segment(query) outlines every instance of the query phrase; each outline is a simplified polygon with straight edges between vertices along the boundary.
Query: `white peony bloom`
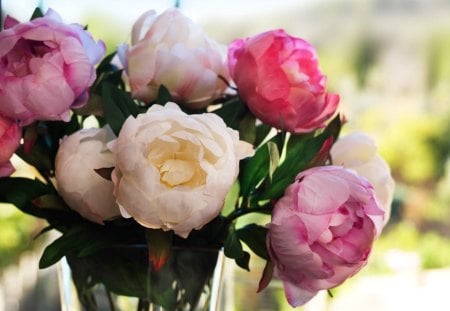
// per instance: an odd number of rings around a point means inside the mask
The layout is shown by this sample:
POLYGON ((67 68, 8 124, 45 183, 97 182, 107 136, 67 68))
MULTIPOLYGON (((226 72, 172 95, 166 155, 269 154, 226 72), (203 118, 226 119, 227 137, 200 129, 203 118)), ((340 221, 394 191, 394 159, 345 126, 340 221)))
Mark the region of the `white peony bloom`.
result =
POLYGON ((148 102, 156 99, 160 85, 164 85, 169 91, 174 100, 190 108, 202 108, 221 94, 226 89, 227 85, 219 76, 228 79, 228 70, 226 66, 226 48, 207 37, 200 27, 176 9, 170 9, 159 15, 152 10, 145 13, 133 24, 131 46, 122 45, 118 48, 118 53, 126 69, 133 97, 148 102))
POLYGON ((59 193, 70 207, 89 220, 102 224, 104 220, 108 220, 121 215, 119 209, 113 196, 113 183, 103 178, 96 173, 94 169, 113 167, 115 166, 115 161, 114 156, 107 147, 107 142, 115 138, 110 127, 99 129, 94 128, 88 129, 82 129, 63 139, 58 150, 55 162, 57 187, 59 193))
POLYGON ((211 113, 191 115, 185 114, 175 103, 168 103, 164 106, 154 105, 144 114, 140 114, 136 118, 130 117, 125 122, 117 139, 110 146, 116 158, 116 166, 112 174, 114 185, 114 194, 124 217, 132 217, 143 226, 156 229, 173 230, 178 235, 186 238, 192 229, 199 229, 218 215, 223 207, 225 197, 238 176, 239 160, 253 154, 252 145, 239 140, 238 132, 227 127, 221 118, 211 113))
POLYGON ((374 188, 378 200, 384 208, 385 212, 385 224, 388 222, 390 215, 395 183, 391 175, 390 168, 384 159, 377 154, 377 147, 373 139, 369 136, 363 133, 353 133, 338 139, 331 149, 331 157, 334 165, 340 165, 355 171, 361 176, 367 178, 374 188))

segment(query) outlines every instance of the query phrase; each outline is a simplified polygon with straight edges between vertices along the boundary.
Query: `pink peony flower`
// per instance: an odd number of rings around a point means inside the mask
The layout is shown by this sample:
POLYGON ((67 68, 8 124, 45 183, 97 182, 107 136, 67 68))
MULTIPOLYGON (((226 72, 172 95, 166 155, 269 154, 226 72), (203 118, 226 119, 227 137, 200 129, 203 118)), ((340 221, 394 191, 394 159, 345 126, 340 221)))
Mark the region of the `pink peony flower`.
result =
POLYGON ((276 203, 269 228, 268 237, 268 250, 274 266, 274 275, 282 280, 288 302, 293 306, 299 306, 305 304, 320 290, 332 288, 342 283, 361 269, 366 263, 375 238, 379 235, 383 224, 384 211, 376 199, 373 188, 366 179, 362 178, 352 171, 339 166, 314 167, 301 173, 296 177, 296 181, 287 188, 283 197, 276 203))
POLYGON ((163 84, 169 91, 175 101, 189 108, 201 108, 205 107, 225 90, 227 86, 221 78, 228 79, 228 73, 226 65, 226 48, 208 38, 201 28, 176 9, 170 9, 159 15, 153 10, 145 13, 137 20, 133 27, 131 47, 121 46, 118 52, 126 68, 133 96, 147 103, 157 98, 159 87, 163 84))
POLYGON ((20 120, 22 125, 30 124, 35 120, 61 120, 68 121, 70 117, 69 110, 84 105, 88 99, 88 89, 94 82, 96 75, 93 65, 100 61, 105 51, 105 47, 103 42, 96 43, 88 32, 84 31, 83 26, 75 24, 67 25, 63 23, 56 12, 49 10, 44 16, 22 24, 8 16, 5 22, 5 30, 0 33, 0 113, 10 118, 20 120))
POLYGON ((19 146, 21 137, 21 130, 17 123, 14 121, 1 115, 0 116, 0 177, 10 176, 14 172, 14 168, 9 160, 19 146))
POLYGON ((313 47, 307 42, 301 39, 290 36, 282 30, 275 30, 266 32, 245 40, 236 40, 229 45, 228 58, 229 71, 239 90, 240 96, 246 103, 251 111, 263 122, 280 129, 298 133, 309 132, 324 126, 324 122, 334 114, 339 101, 338 95, 325 93, 326 77, 319 71, 316 53, 313 47))

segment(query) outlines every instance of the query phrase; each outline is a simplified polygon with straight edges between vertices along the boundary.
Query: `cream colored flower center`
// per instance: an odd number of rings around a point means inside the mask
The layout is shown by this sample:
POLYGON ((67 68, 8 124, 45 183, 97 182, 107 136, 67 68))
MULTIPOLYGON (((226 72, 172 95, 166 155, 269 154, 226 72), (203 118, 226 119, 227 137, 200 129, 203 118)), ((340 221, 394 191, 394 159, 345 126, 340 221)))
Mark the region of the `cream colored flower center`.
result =
POLYGON ((197 187, 206 183, 206 174, 200 165, 202 158, 200 154, 202 150, 200 145, 187 140, 170 137, 165 136, 155 140, 150 144, 147 159, 149 163, 153 165, 159 170, 161 183, 171 188, 182 185, 192 187, 197 187))
POLYGON ((160 168, 161 180, 169 185, 173 187, 179 185, 189 182, 192 178, 194 176, 195 170, 194 171, 195 164, 189 161, 180 160, 172 159, 167 159, 164 163, 160 168))

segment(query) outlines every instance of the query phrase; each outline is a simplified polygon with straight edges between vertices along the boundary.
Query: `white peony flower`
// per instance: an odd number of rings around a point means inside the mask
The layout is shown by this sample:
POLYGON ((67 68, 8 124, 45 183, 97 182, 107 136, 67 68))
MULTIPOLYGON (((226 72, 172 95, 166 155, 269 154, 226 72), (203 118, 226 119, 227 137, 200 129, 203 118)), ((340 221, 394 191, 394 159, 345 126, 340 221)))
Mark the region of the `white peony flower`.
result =
POLYGON ((238 132, 227 127, 221 118, 211 113, 189 115, 185 113, 174 103, 168 103, 164 106, 154 105, 144 114, 140 114, 136 118, 130 117, 125 122, 117 139, 110 145, 116 158, 116 166, 112 174, 114 185, 114 194, 124 217, 132 217, 143 226, 156 229, 173 230, 178 235, 186 238, 192 229, 199 229, 219 214, 223 206, 224 199, 237 177, 239 168, 239 160, 253 154, 252 145, 239 140, 238 132))
POLYGON ((176 9, 170 9, 159 15, 152 10, 145 13, 133 24, 131 46, 122 45, 118 48, 118 53, 126 69, 133 97, 148 102, 156 99, 160 85, 164 85, 169 91, 174 100, 190 108, 203 108, 210 102, 223 93, 227 86, 219 76, 228 79, 228 71, 226 65, 226 48, 207 37, 200 27, 176 9))
POLYGON ((64 138, 61 143, 55 161, 57 188, 59 193, 70 207, 89 220, 102 224, 104 220, 108 220, 121 215, 112 193, 113 191, 113 183, 103 178, 96 173, 93 169, 112 167, 116 166, 114 156, 107 147, 107 142, 115 138, 110 127, 100 129, 93 128, 80 130, 64 138))
POLYGON ((390 215, 395 183, 391 175, 390 168, 384 159, 377 154, 377 147, 373 139, 369 136, 363 133, 353 133, 338 139, 331 149, 331 157, 334 165, 340 165, 353 170, 361 176, 367 178, 374 188, 378 200, 384 208, 385 212, 384 224, 388 222, 390 215))

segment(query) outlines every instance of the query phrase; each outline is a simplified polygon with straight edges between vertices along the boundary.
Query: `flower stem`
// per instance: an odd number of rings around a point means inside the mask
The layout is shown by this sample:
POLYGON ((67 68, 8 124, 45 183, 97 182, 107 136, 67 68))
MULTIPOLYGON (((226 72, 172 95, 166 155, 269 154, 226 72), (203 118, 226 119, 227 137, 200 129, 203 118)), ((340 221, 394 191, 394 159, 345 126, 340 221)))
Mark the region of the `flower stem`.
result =
POLYGON ((113 298, 110 291, 105 287, 106 294, 109 305, 111 311, 116 311, 113 300, 113 298))
POLYGON ((271 204, 267 204, 265 205, 256 207, 248 208, 244 208, 238 209, 234 211, 226 217, 228 220, 232 221, 244 215, 252 213, 260 213, 269 214, 272 212, 272 208, 271 204))

